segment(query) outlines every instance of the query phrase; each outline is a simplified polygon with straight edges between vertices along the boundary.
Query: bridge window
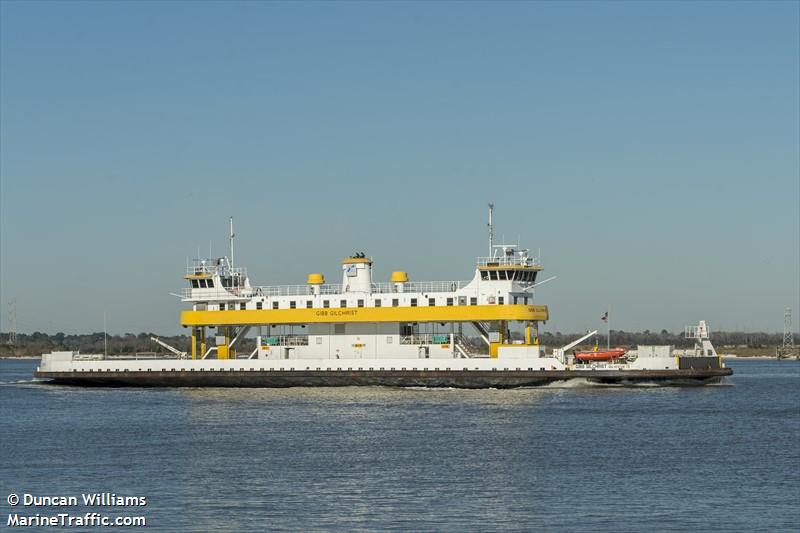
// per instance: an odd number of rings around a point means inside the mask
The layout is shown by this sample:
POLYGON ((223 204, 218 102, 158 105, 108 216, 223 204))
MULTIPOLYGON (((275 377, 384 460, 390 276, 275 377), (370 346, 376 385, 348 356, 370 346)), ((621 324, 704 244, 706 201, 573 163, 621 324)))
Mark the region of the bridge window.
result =
POLYGON ((199 281, 197 280, 191 280, 191 284, 192 288, 199 288, 199 281))
POLYGON ((493 270, 491 271, 490 272, 490 280, 498 280, 498 272, 493 270))
POLYGON ((435 300, 435 298, 428 298, 428 305, 430 306, 434 306, 436 305, 435 300))
POLYGON ((507 280, 507 271, 498 271, 498 279, 501 280, 507 280))
POLYGON ((415 298, 411 298, 410 302, 410 306, 412 307, 416 307, 417 305, 417 299, 415 298))
POLYGON ((481 271, 481 279, 484 280, 489 280, 489 272, 487 271, 481 271))
POLYGON ((214 284, 213 280, 209 279, 208 281, 207 279, 207 287, 210 288, 214 288, 214 284))

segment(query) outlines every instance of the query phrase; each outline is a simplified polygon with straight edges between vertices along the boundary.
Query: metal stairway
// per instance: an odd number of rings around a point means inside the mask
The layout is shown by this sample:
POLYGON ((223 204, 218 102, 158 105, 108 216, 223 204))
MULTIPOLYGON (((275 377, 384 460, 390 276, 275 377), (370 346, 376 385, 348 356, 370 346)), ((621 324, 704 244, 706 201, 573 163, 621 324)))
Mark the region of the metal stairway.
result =
POLYGON ((490 323, 483 321, 474 321, 470 323, 475 327, 475 328, 486 344, 490 345, 489 335, 490 329, 490 323))
POLYGON ((474 356, 471 354, 469 346, 464 341, 463 336, 459 335, 454 335, 454 345, 456 349, 462 358, 469 358, 474 356))

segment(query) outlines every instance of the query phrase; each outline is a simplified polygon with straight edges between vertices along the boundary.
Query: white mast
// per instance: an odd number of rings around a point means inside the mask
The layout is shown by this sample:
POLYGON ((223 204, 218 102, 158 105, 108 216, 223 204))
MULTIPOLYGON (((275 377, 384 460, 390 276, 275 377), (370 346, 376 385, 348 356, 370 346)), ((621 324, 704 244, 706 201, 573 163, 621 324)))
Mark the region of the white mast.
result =
POLYGON ((230 220, 230 266, 232 270, 234 263, 234 237, 235 237, 233 229, 233 218, 231 215, 230 220))
POLYGON ((493 255, 493 226, 492 219, 494 204, 489 202, 488 207, 489 212, 488 225, 489 249, 489 257, 491 258, 493 255))

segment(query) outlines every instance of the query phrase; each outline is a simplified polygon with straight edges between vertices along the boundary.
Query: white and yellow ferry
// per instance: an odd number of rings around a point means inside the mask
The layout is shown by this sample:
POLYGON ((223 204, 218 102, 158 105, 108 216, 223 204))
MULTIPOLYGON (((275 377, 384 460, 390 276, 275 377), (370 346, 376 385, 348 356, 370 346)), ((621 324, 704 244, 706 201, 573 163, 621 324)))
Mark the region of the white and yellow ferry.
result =
POLYGON ((568 350, 597 332, 550 351, 539 342, 539 326, 549 318, 547 306, 534 301, 535 289, 542 266, 528 251, 516 245, 493 244, 490 206, 489 255, 477 258, 473 279, 465 281, 414 282, 406 271, 396 270, 385 283, 373 280, 373 259, 359 252, 342 260, 340 284, 328 284, 321 273, 308 274, 304 285, 252 286, 245 269, 233 265, 233 234, 231 222, 231 256, 193 261, 184 277, 188 286, 179 297, 192 307, 181 312, 181 324, 192 332, 188 351, 169 347, 172 355, 151 358, 56 352, 43 355, 35 376, 63 383, 94 385, 266 387, 374 385, 483 388, 531 386, 578 378, 603 383, 704 384, 731 374, 712 347, 704 321, 692 330, 697 347, 680 353, 669 347, 642 346, 616 361, 588 364, 576 359, 568 350), (243 340, 255 335, 255 348, 242 351, 243 340), (477 335, 465 337, 465 328, 477 335))

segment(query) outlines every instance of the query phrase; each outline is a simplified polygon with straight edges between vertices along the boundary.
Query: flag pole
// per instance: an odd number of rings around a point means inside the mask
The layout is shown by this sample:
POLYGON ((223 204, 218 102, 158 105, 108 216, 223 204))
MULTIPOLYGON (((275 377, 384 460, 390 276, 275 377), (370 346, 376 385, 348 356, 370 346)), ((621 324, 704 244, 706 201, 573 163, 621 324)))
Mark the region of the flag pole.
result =
POLYGON ((608 305, 607 308, 607 312, 606 314, 607 318, 606 323, 607 321, 607 350, 610 350, 610 305, 608 305))

